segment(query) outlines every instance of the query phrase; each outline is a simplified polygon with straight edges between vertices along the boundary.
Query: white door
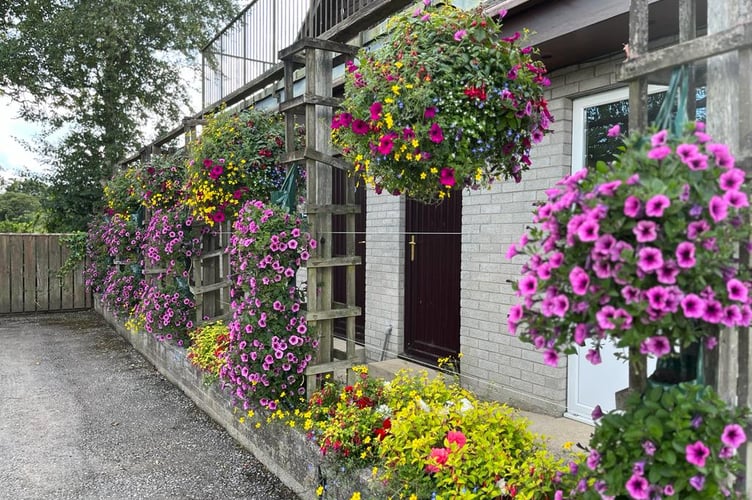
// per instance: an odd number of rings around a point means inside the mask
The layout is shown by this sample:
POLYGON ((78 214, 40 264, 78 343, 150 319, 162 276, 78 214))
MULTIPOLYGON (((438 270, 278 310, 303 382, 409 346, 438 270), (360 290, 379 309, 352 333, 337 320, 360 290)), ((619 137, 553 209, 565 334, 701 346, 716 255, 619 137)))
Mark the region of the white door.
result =
MULTIPOLYGON (((588 166, 593 166, 599 160, 609 161, 621 141, 617 138, 607 138, 607 131, 616 124, 620 125, 622 131, 627 131, 628 111, 628 89, 625 87, 573 101, 572 173, 588 166)), ((605 413, 615 408, 615 392, 628 387, 628 365, 626 360, 616 358, 617 349, 612 343, 607 343, 601 347, 601 364, 593 365, 584 358, 590 346, 579 347, 577 354, 568 356, 567 412, 567 416, 592 424, 591 412, 599 404, 605 413)), ((649 101, 649 115, 656 112, 661 100, 651 99, 649 101)), ((648 373, 654 371, 655 361, 651 358, 648 362, 648 373)), ((650 93, 658 93, 665 89, 658 86, 651 86, 650 93)))

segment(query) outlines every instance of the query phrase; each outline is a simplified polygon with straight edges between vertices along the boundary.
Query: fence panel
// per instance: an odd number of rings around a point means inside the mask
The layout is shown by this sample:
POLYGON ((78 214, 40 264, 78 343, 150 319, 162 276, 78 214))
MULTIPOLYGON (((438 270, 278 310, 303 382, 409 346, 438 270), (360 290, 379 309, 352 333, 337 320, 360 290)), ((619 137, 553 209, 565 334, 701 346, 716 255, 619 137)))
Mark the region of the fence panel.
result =
POLYGON ((27 312, 36 312, 91 308, 92 300, 84 285, 82 264, 61 279, 57 276, 69 252, 60 242, 62 234, 0 234, 0 314, 27 312))

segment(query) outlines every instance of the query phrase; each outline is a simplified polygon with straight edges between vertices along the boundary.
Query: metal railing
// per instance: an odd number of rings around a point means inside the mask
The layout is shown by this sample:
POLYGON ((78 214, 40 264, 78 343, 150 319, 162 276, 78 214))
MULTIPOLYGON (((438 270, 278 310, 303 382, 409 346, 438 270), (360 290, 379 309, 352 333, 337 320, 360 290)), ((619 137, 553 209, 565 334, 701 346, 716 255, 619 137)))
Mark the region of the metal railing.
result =
POLYGON ((228 95, 242 88, 279 64, 278 52, 304 37, 319 37, 357 13, 376 4, 383 4, 385 0, 254 0, 202 49, 202 84, 203 108, 218 102, 228 95))

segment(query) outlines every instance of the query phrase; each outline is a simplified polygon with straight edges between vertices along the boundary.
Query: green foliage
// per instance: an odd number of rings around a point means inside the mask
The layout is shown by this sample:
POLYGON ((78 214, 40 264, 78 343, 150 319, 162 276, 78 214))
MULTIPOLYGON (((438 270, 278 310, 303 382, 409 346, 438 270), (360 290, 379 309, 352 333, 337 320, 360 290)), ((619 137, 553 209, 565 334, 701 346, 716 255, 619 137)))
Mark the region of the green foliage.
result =
MULTIPOLYGON (((674 386, 650 388, 644 395, 634 394, 629 398, 624 412, 613 411, 599 420, 590 444, 592 450, 589 459, 579 467, 579 478, 585 480, 590 487, 583 498, 600 499, 602 494, 627 498, 627 482, 636 477, 645 479, 644 489, 664 498, 695 500, 714 498, 740 498, 733 490, 733 479, 745 470, 736 449, 745 433, 742 429, 748 422, 749 410, 729 406, 709 387, 686 383, 674 386), (702 465, 688 455, 688 447, 698 443, 709 452, 702 465), (741 432, 736 440, 729 433, 736 425, 741 432)), ((579 493, 573 491, 570 498, 580 498, 579 493)))
POLYGON ((84 263, 87 255, 87 246, 88 234, 85 232, 77 232, 60 237, 60 241, 69 251, 68 257, 59 270, 57 276, 62 280, 64 276, 71 272, 78 266, 84 263))
POLYGON ((217 378, 221 369, 225 362, 222 356, 228 345, 229 339, 229 331, 227 326, 221 321, 199 327, 189 332, 189 336, 191 341, 187 356, 191 363, 199 367, 213 378, 217 378))
POLYGON ((47 190, 47 185, 40 179, 33 177, 29 177, 21 179, 13 179, 0 194, 0 232, 26 233, 35 232, 45 232, 45 215, 42 210, 42 202, 47 190))
POLYGON ((202 0, 128 1, 57 0, 48 2, 10 2, 3 14, 3 34, 0 38, 0 89, 21 104, 21 114, 24 119, 45 123, 48 133, 61 132, 64 138, 58 142, 41 144, 42 151, 54 164, 53 195, 49 209, 53 216, 52 227, 58 230, 85 229, 86 222, 101 196, 99 180, 109 178, 109 169, 129 151, 136 149, 140 140, 139 126, 149 118, 157 118, 162 126, 178 118, 186 102, 186 94, 179 69, 193 62, 196 50, 204 45, 231 15, 233 4, 230 0, 207 2, 202 0))

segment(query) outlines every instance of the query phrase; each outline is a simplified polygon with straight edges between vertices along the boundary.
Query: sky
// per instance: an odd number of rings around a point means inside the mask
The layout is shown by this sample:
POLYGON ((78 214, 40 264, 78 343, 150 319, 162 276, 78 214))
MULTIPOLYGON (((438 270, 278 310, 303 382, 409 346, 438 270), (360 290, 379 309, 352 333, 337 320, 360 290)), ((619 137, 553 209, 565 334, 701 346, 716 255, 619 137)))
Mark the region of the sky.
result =
POLYGON ((37 125, 26 122, 18 118, 18 106, 6 96, 0 95, 0 165, 3 169, 0 173, 2 177, 11 177, 25 170, 29 170, 36 173, 46 173, 46 168, 39 160, 34 153, 28 151, 17 139, 30 140, 42 129, 37 125))

